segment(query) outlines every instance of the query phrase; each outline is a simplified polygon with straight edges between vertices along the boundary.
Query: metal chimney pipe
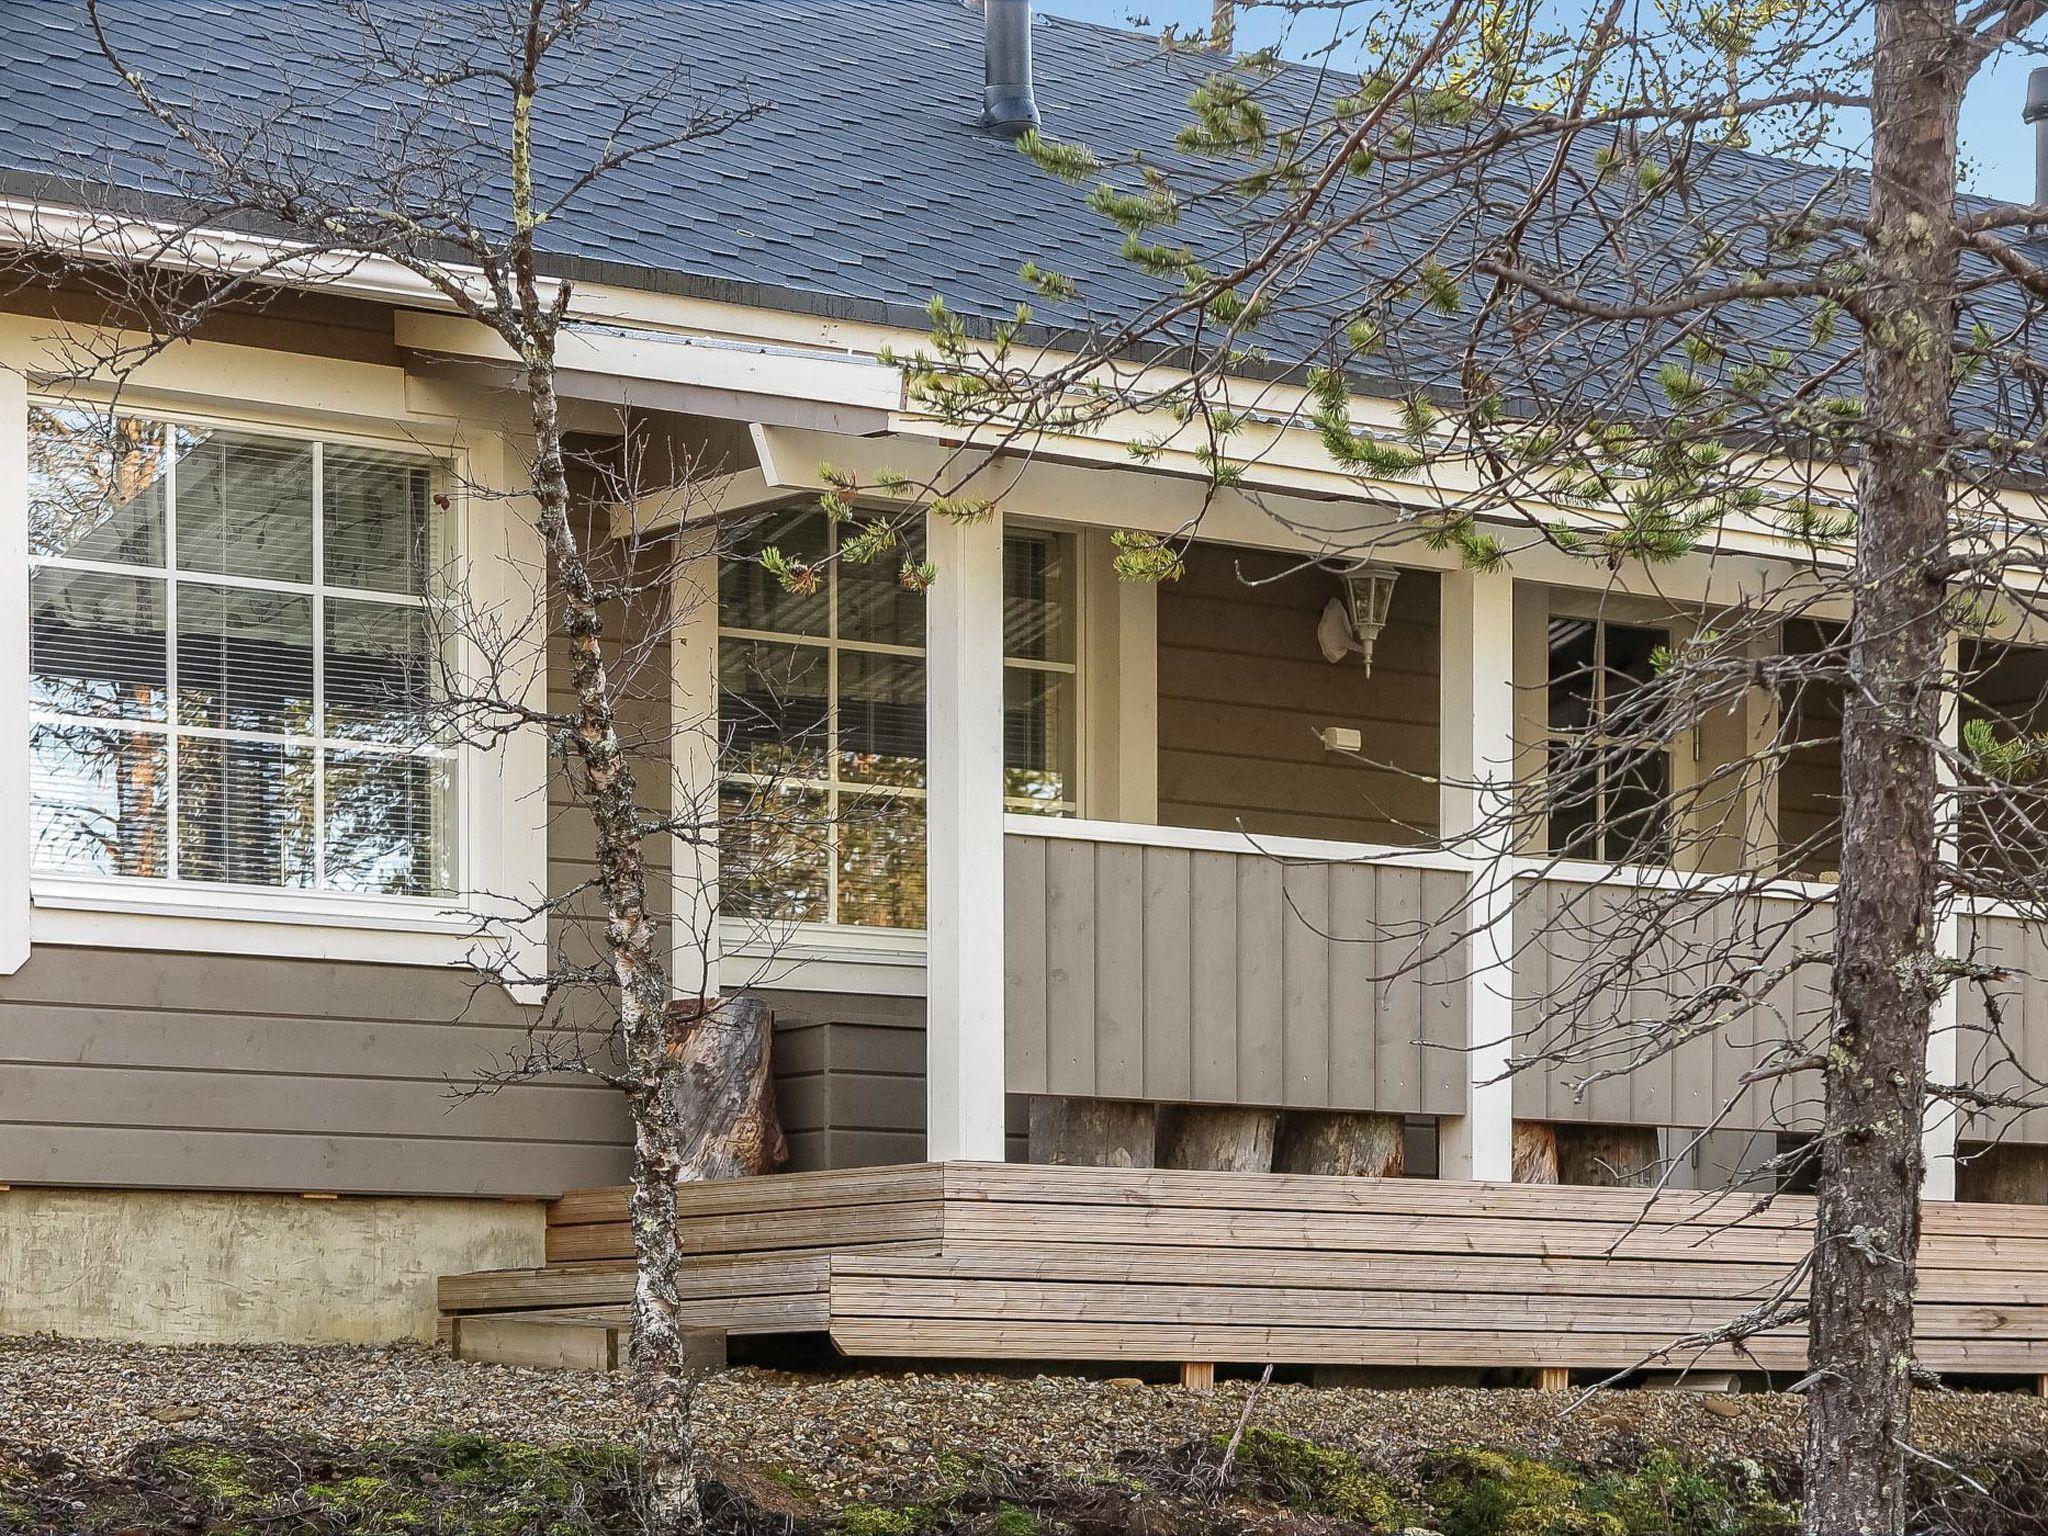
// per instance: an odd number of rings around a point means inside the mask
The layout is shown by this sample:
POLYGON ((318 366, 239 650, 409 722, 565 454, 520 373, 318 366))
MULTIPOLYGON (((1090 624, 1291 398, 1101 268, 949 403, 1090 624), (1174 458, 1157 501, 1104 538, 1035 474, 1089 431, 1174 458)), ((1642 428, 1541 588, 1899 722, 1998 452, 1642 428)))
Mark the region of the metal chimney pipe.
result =
POLYGON ((2035 134, 2035 186, 2034 201, 2036 205, 2048 204, 2048 66, 2033 68, 2029 74, 2023 121, 2033 125, 2035 134))
POLYGON ((1040 122, 1033 86, 1030 0, 983 0, 985 27, 985 82, 982 127, 1005 138, 1016 139, 1040 122))

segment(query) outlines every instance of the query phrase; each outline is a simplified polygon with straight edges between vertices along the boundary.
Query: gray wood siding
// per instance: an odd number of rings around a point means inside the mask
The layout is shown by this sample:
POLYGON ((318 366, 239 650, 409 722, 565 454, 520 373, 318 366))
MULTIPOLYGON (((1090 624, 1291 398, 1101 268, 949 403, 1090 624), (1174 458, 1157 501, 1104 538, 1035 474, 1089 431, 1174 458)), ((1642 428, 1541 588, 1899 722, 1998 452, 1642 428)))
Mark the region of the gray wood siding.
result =
POLYGON ((1462 1112, 1465 1032, 1460 955, 1431 955, 1417 935, 1459 900, 1464 878, 1456 873, 1320 863, 1285 865, 1263 856, 1012 834, 1006 841, 1006 995, 1007 1087, 1014 1093, 1431 1113, 1462 1112))
MULTIPOLYGON (((1792 1032, 1825 1034, 1829 971, 1822 965, 1802 966, 1713 1032, 1651 1059, 1638 1055, 1670 1008, 1737 966, 1776 967, 1831 942, 1832 910, 1789 899, 1704 901, 1628 952, 1620 947, 1621 936, 1642 933, 1642 912, 1627 910, 1634 893, 1625 886, 1598 886, 1546 879, 1523 891, 1515 911, 1516 1054, 1530 1058, 1566 1051, 1567 1060, 1534 1062, 1514 1078, 1514 1111, 1517 1117, 1594 1123, 1701 1126, 1713 1119, 1772 1043, 1792 1032), (1604 966, 1627 966, 1634 984, 1617 986, 1601 971, 1604 966), (1618 1075, 1587 1083, 1594 1073, 1611 1070, 1618 1075)), ((1817 1081, 1804 1075, 1751 1089, 1721 1126, 1727 1129, 1810 1130, 1817 1117, 1817 1081)))
MULTIPOLYGON (((1958 1069, 1962 1079, 1988 1091, 2042 1098, 2042 1084, 2048 1081, 2048 938, 2039 925, 2010 917, 1986 917, 1964 924, 1964 951, 1978 964, 1999 968, 2002 974, 1987 983, 1965 982, 1958 993, 1958 1069)), ((1973 1112, 1958 1126, 1960 1140, 2048 1143, 2048 1122, 2043 1116, 1995 1108, 1973 1112)))
POLYGON ((627 1171, 624 1113, 612 1090, 574 1079, 508 1087, 487 1097, 459 1098, 457 1090, 519 1049, 526 1039, 527 1014, 500 994, 474 993, 462 973, 427 968, 39 946, 23 971, 0 980, 0 1181, 25 1184, 460 1195, 543 1195, 618 1179, 627 1171))
MULTIPOLYGON (((508 1087, 481 1098, 459 1093, 521 1050, 536 1014, 462 969, 40 946, 20 974, 0 978, 0 1182, 116 1187, 463 1195, 544 1195, 625 1177, 631 1136, 616 1092, 581 1077, 508 1087)), ((622 716, 629 751, 642 761, 643 798, 657 814, 666 806, 667 674, 665 646, 636 647, 622 716)), ((590 825, 556 778, 548 797, 551 888, 567 890, 592 876, 590 825)), ((555 953, 582 962, 597 956, 583 911, 550 923, 555 953)), ((667 909, 668 839, 648 846, 653 907, 667 909)), ((558 709, 570 700, 562 646, 549 654, 549 700, 558 709)), ((588 1024, 598 1012, 590 999, 564 1015, 588 1024)), ((614 631, 646 623, 644 616, 613 613, 614 631)))
POLYGON ((1405 572, 1398 581, 1388 624, 1379 638, 1370 676, 1355 655, 1336 665, 1323 660, 1314 635, 1319 614, 1340 587, 1334 575, 1295 571, 1293 558, 1199 544, 1191 550, 1183 578, 1158 591, 1158 818, 1161 824, 1362 842, 1413 844, 1428 841, 1437 823, 1438 715, 1437 580, 1433 572, 1405 572), (1316 733, 1330 725, 1360 728, 1369 765, 1325 750, 1316 733))

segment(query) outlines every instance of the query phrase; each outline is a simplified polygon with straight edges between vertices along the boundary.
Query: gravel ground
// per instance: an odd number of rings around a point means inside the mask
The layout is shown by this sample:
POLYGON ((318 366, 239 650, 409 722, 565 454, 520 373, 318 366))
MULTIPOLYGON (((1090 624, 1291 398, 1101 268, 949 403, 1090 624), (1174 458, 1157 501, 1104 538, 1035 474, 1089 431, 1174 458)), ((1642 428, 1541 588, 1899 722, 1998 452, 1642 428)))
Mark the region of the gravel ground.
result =
MULTIPOLYGON (((0 1439, 109 1464, 137 1444, 169 1435, 199 1438, 268 1432, 359 1442, 460 1430, 551 1443, 619 1438, 627 1418, 620 1382, 605 1377, 456 1362, 429 1348, 149 1347, 33 1338, 0 1340, 0 1439)), ((1235 1423, 1248 1384, 1225 1381, 1213 1393, 1066 1377, 844 1374, 804 1376, 739 1368, 710 1376, 700 1395, 700 1442, 713 1465, 791 1471, 826 1499, 921 1496, 941 1488, 965 1463, 1083 1476, 1109 1469, 1121 1454, 1158 1450, 1235 1423)), ((1480 1444, 1580 1459, 1624 1443, 1648 1441, 1707 1458, 1797 1456, 1802 1405, 1791 1396, 1637 1392, 1605 1394, 1575 1406, 1575 1395, 1464 1389, 1386 1391, 1274 1385, 1263 1395, 1255 1422, 1395 1465, 1432 1446, 1480 1444)), ((1924 1394, 1916 1410, 1923 1448, 1944 1457, 2048 1441, 2048 1402, 2018 1393, 1924 1394)))

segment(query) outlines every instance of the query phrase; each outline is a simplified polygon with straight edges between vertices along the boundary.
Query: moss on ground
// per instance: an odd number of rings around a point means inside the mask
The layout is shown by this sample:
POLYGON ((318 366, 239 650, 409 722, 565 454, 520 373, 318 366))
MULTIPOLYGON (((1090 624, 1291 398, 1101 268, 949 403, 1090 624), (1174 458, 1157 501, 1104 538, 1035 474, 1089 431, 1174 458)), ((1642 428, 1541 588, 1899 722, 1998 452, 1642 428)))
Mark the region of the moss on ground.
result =
MULTIPOLYGON (((1238 1442, 1231 1473, 1238 1488, 1281 1506, 1375 1528, 1400 1528, 1402 1503, 1386 1480, 1369 1471, 1350 1454, 1255 1425, 1246 1429, 1238 1442)), ((1214 1444, 1219 1453, 1227 1455, 1227 1437, 1218 1437, 1214 1444)))
MULTIPOLYGON (((1790 1536, 1798 1528, 1789 1468, 1697 1463, 1662 1448, 1591 1466, 1546 1461, 1489 1448, 1439 1450, 1412 1464, 1376 1465, 1365 1454, 1254 1428, 1241 1439, 1227 1479, 1221 1479, 1223 1443, 1207 1439, 1129 1466, 1117 1480, 1064 1481, 1027 1468, 992 1468, 923 1502, 776 1507, 770 1495, 810 1486, 801 1468, 751 1468, 707 1489, 708 1528, 717 1536, 1101 1536, 1170 1530, 1184 1536, 1375 1536, 1415 1529, 1447 1536, 1790 1536)), ((164 1441, 136 1452, 116 1471, 98 1471, 49 1455, 0 1446, 0 1532, 74 1532, 81 1536, 355 1536, 624 1536, 637 1531, 632 1457, 620 1447, 549 1448, 466 1434, 415 1442, 351 1447, 302 1440, 164 1441)), ((2041 1530, 2048 1510, 2048 1457, 2030 1453, 1972 1467, 1976 1482, 1919 1483, 1915 1527, 1952 1536, 2016 1536, 2041 1530)))

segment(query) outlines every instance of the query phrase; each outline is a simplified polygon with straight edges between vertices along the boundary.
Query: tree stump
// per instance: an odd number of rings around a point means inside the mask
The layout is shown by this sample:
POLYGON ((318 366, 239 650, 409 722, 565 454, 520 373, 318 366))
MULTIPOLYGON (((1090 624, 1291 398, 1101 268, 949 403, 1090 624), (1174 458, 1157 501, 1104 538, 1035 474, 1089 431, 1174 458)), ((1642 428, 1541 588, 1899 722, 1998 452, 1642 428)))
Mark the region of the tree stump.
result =
POLYGON ((1264 1172, 1273 1170, 1278 1112, 1229 1106, 1200 1106, 1178 1105, 1161 1108, 1158 1141, 1159 1167, 1244 1172, 1264 1172))
POLYGON ((1560 1184, 1601 1187, 1644 1187, 1656 1184, 1662 1155, 1657 1127, 1594 1125, 1561 1125, 1556 1127, 1560 1184))
POLYGON ((1352 1177, 1401 1177, 1404 1172, 1404 1121, 1398 1114, 1319 1112, 1288 1112, 1281 1119, 1273 1161, 1274 1171, 1352 1177))
POLYGON ((670 1104, 681 1156, 680 1182, 728 1179, 773 1172, 787 1158, 787 1146, 776 1111, 770 1067, 773 1014, 758 998, 735 997, 716 1000, 707 1006, 694 999, 670 1004, 666 1020, 669 1053, 678 1060, 683 1085, 670 1104))
POLYGON ((1956 1173, 1956 1199, 1961 1202, 2039 1205, 2048 1204, 2048 1147, 2002 1143, 1959 1146, 1956 1173))
POLYGON ((1548 1121, 1515 1121, 1513 1127, 1512 1152, 1512 1180, 1517 1183, 1538 1184, 1555 1184, 1559 1182, 1559 1160, 1556 1127, 1548 1121))
POLYGON ((1156 1111, 1150 1103, 1116 1100, 1036 1096, 1029 1101, 1027 1157, 1031 1164, 1133 1168, 1155 1167, 1156 1111))

